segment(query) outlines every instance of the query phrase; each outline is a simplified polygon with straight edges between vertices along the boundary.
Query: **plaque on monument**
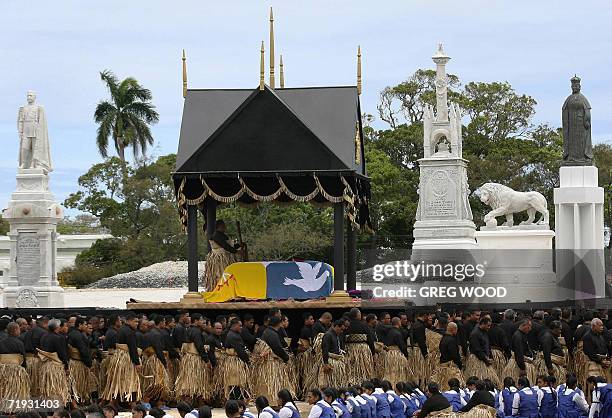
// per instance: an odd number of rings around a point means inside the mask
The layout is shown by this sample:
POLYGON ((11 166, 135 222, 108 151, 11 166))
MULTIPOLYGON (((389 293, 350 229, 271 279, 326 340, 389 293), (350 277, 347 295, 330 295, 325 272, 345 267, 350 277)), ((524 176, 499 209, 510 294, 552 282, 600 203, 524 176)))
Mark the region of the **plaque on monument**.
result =
POLYGON ((22 232, 18 234, 17 243, 17 260, 16 258, 18 283, 19 286, 27 286, 37 284, 40 278, 40 259, 41 255, 40 248, 40 242, 36 233, 22 232))
POLYGON ((455 198, 456 196, 456 184, 450 179, 448 171, 444 170, 436 170, 430 175, 425 187, 425 199, 426 203, 425 212, 425 218, 453 217, 457 214, 455 198))

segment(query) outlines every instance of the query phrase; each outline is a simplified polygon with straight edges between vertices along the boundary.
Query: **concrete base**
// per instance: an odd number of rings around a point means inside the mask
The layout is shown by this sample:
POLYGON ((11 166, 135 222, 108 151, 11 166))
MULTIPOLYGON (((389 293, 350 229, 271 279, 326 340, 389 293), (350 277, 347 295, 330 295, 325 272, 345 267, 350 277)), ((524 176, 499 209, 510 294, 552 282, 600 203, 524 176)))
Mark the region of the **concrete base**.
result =
POLYGON ((560 168, 560 187, 554 189, 556 242, 557 256, 556 271, 560 281, 564 286, 575 290, 575 295, 571 298, 582 299, 605 298, 604 259, 603 255, 604 239, 603 207, 604 199, 604 189, 598 186, 598 169, 593 166, 565 166, 560 168))
POLYGON ((478 245, 482 250, 489 249, 498 250, 502 249, 517 250, 531 249, 544 250, 552 250, 553 246, 553 239, 555 235, 553 230, 504 228, 500 227, 495 230, 485 230, 477 231, 475 234, 478 245))
POLYGON ((2 306, 10 308, 31 308, 35 307, 46 308, 64 308, 64 289, 59 286, 22 286, 20 287, 6 287, 2 293, 2 306))

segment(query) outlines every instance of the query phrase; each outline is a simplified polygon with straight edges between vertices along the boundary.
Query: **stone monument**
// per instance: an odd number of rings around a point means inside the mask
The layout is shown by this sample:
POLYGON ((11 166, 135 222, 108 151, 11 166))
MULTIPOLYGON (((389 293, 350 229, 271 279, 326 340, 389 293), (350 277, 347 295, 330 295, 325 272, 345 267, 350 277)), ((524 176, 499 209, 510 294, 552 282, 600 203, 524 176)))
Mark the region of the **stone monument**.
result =
POLYGON ((35 103, 36 97, 35 92, 27 91, 27 104, 19 109, 17 124, 20 141, 19 164, 16 190, 12 195, 7 208, 3 210, 3 218, 10 223, 10 275, 4 283, 4 299, 3 306, 16 307, 63 307, 63 290, 59 285, 56 274, 56 248, 57 238, 56 227, 58 222, 63 216, 62 208, 55 200, 53 195, 49 190, 49 173, 52 169, 47 125, 44 108, 35 103))
POLYGON ((593 299, 605 296, 603 242, 604 233, 603 214, 604 191, 598 184, 598 169, 592 163, 591 122, 590 103, 581 93, 580 78, 574 76, 571 80, 572 93, 565 101, 562 110, 564 153, 559 175, 560 179, 560 186, 554 189, 555 219, 557 259, 557 274, 562 285, 574 290, 576 299, 593 299))
POLYGON ((448 104, 447 91, 448 82, 445 67, 450 58, 444 52, 442 44, 439 44, 437 52, 432 58, 436 65, 436 109, 427 105, 424 112, 424 157, 418 160, 420 169, 419 198, 414 229, 414 240, 413 249, 417 254, 420 250, 437 249, 471 249, 477 246, 474 236, 475 226, 472 220, 472 214, 468 199, 469 191, 467 172, 467 160, 462 158, 462 138, 461 111, 455 103, 448 104))

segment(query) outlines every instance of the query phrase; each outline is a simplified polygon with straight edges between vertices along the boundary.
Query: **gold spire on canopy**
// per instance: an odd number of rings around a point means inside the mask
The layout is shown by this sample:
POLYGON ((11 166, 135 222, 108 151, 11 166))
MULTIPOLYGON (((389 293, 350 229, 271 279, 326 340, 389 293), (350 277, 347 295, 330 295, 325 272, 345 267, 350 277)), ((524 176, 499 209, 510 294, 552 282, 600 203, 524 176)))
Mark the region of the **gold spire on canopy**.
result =
POLYGON ((261 42, 260 59, 260 79, 259 86, 260 90, 264 90, 264 77, 265 73, 264 60, 264 41, 261 42))
POLYGON ((284 76, 284 70, 283 57, 281 53, 280 55, 280 88, 284 88, 285 87, 284 76))
POLYGON ((361 94, 362 90, 362 76, 361 65, 362 67, 361 60, 361 51, 360 46, 358 46, 357 61, 357 90, 359 95, 361 94))
POLYGON ((182 70, 183 90, 183 97, 186 98, 187 92, 187 75, 186 56, 184 48, 182 51, 182 70))
POLYGON ((269 82, 270 88, 275 89, 275 63, 274 61, 275 57, 274 46, 274 23, 273 10, 270 6, 270 26, 269 30, 270 42, 270 69, 269 82))

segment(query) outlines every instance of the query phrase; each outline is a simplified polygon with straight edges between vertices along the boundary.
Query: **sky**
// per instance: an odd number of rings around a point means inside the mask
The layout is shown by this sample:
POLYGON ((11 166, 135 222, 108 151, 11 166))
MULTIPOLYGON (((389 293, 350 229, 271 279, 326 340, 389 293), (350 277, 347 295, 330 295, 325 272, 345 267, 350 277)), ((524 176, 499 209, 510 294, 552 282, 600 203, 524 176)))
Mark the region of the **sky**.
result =
POLYGON ((356 48, 361 45, 363 57, 363 78, 362 111, 375 115, 379 93, 384 87, 402 82, 418 68, 435 68, 431 58, 439 41, 452 59, 446 69, 464 81, 508 81, 518 93, 531 95, 539 102, 533 122, 560 126, 560 107, 570 91, 569 80, 576 73, 582 78, 582 88, 592 107, 592 132, 594 142, 612 141, 612 93, 610 75, 612 64, 612 4, 607 0, 568 1, 564 0, 369 0, 277 0, 271 1, 243 0, 212 1, 206 0, 172 2, 165 0, 107 0, 103 2, 23 0, 0 1, 0 208, 5 207, 15 186, 18 149, 16 122, 18 107, 25 103, 26 90, 33 89, 46 109, 54 168, 49 184, 59 202, 78 189, 77 178, 101 159, 95 144, 96 128, 92 115, 98 102, 109 97, 98 73, 108 68, 121 78, 132 76, 151 91, 161 120, 152 130, 156 142, 149 154, 163 155, 177 151, 182 108, 181 49, 187 50, 189 88, 256 88, 259 80, 259 51, 261 40, 268 41, 268 7, 274 6, 276 50, 284 58, 286 87, 352 85, 356 83, 356 48))

